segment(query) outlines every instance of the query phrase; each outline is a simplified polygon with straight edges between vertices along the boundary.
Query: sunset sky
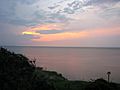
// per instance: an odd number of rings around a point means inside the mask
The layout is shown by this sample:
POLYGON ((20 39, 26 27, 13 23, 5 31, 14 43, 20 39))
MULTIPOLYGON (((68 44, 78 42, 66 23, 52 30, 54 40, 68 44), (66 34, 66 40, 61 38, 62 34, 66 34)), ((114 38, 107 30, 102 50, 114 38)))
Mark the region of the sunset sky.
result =
POLYGON ((0 0, 0 45, 4 46, 5 45, 27 46, 67 46, 88 47, 120 47, 120 0, 0 0))

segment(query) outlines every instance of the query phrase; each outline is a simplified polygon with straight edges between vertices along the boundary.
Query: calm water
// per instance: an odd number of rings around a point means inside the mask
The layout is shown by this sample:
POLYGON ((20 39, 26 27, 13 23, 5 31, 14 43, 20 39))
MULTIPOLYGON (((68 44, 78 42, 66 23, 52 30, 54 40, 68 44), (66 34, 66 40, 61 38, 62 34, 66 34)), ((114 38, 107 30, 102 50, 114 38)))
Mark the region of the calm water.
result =
POLYGON ((110 71, 112 73, 111 76, 111 81, 118 82, 120 83, 120 49, 106 48, 62 48, 44 47, 7 47, 8 49, 17 53, 21 53, 30 58, 34 58, 34 56, 37 60, 37 66, 41 66, 48 70, 51 70, 56 71, 63 74, 63 76, 71 80, 88 80, 92 79, 101 78, 107 79, 107 77, 106 72, 110 71))

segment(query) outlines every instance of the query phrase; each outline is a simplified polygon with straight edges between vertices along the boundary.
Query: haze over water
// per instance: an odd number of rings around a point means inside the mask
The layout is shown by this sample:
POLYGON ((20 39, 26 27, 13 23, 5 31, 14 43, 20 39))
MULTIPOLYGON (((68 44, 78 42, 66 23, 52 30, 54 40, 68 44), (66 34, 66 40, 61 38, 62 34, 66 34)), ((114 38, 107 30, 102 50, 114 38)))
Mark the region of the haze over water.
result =
POLYGON ((65 77, 71 80, 88 80, 92 79, 101 78, 107 79, 107 74, 106 74, 109 70, 112 74, 111 75, 111 81, 118 82, 120 83, 120 48, 81 48, 75 47, 77 48, 69 47, 17 47, 11 46, 13 47, 7 47, 8 49, 17 53, 21 53, 30 58, 36 58, 37 60, 36 64, 41 67, 41 66, 48 70, 57 71, 58 73, 62 73, 64 77, 65 77))

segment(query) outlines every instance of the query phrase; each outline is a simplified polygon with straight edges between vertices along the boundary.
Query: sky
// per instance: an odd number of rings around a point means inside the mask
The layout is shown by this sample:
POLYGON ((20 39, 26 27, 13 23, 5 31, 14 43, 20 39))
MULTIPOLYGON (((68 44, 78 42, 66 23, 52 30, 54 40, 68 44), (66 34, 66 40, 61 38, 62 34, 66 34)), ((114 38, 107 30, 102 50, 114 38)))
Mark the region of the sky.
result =
POLYGON ((63 46, 84 47, 120 47, 120 0, 0 0, 0 45, 2 46, 6 45, 9 46, 63 46))

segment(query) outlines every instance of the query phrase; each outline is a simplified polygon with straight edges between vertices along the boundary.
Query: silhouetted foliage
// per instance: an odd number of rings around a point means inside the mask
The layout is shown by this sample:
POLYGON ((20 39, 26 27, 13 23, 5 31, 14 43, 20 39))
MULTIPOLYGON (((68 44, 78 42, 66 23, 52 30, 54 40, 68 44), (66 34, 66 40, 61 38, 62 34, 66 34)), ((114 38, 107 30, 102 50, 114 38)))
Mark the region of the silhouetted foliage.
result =
POLYGON ((110 83, 103 79, 98 79, 93 82, 89 82, 91 83, 87 85, 85 89, 86 90, 119 90, 118 85, 114 83, 110 83))
POLYGON ((36 67, 32 64, 30 64, 30 62, 28 58, 20 54, 16 54, 12 52, 11 52, 4 48, 0 48, 0 90, 54 90, 54 87, 47 82, 46 78, 42 77, 39 76, 39 77, 35 75, 35 73, 36 67))

